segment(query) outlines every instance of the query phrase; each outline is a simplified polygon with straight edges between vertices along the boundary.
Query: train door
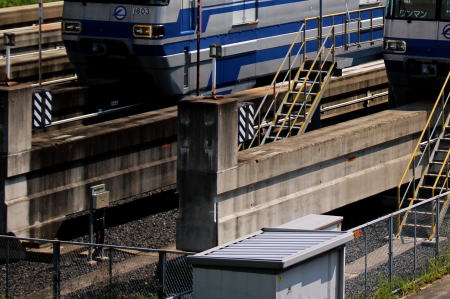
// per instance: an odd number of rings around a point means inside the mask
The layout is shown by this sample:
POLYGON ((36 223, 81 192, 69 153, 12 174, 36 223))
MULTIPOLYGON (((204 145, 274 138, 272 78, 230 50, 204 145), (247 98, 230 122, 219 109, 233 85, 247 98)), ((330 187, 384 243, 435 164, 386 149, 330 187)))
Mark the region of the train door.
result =
POLYGON ((195 1, 193 0, 180 0, 181 2, 181 27, 180 29, 181 33, 193 33, 193 32, 195 28, 195 1))

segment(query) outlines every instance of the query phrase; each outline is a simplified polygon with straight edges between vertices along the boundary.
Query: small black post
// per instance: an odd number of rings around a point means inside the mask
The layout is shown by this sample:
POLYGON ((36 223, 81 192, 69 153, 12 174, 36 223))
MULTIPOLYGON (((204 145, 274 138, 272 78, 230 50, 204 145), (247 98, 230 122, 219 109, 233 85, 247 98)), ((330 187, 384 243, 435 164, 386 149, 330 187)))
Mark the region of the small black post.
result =
POLYGON ((9 268, 10 250, 10 240, 8 239, 6 239, 6 273, 5 290, 5 298, 9 298, 9 268))
POLYGON ((164 286, 165 288, 166 272, 166 252, 162 251, 159 251, 159 272, 158 274, 159 278, 159 282, 158 297, 159 299, 163 299, 165 297, 164 286))
POLYGON ((53 243, 53 298, 59 299, 60 297, 60 243, 61 242, 57 241, 53 243))

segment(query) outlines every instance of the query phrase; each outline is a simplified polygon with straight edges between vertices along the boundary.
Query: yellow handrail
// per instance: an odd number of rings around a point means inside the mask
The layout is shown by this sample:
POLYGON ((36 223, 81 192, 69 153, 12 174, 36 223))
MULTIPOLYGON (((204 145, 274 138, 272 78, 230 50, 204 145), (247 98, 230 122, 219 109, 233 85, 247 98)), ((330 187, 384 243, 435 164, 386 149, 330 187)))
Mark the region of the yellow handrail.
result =
MULTIPOLYGON (((303 69, 306 56, 306 43, 316 40, 319 40, 320 36, 307 37, 307 30, 306 25, 308 21, 319 20, 320 16, 303 19, 303 23, 294 38, 294 40, 291 44, 281 64, 278 68, 270 85, 271 89, 265 95, 255 113, 254 118, 258 123, 254 127, 254 135, 247 145, 240 144, 238 150, 242 149, 244 146, 249 148, 265 139, 262 133, 267 126, 271 123, 266 121, 272 110, 275 113, 280 102, 284 103, 287 98, 288 93, 282 96, 286 81, 288 85, 288 90, 292 89, 291 86, 291 75, 293 75, 293 68, 295 68, 297 59, 299 59, 299 69, 303 69), (285 68, 288 57, 290 64, 282 83, 277 84, 277 81, 285 68), (296 54, 292 53, 296 44, 300 44, 299 49, 296 54), (290 60, 291 57, 295 60, 292 64, 290 60), (271 99, 269 103, 265 104, 269 98, 271 99), (269 105, 269 109, 263 111, 269 105), (303 60, 301 57, 303 53, 303 60)), ((357 29, 347 31, 347 26, 345 34, 367 30, 373 31, 384 26, 384 22, 381 24, 374 25, 372 20, 381 18, 383 16, 378 16, 374 17, 374 11, 379 10, 384 8, 384 6, 377 6, 368 8, 336 13, 323 16, 322 19, 327 18, 331 18, 331 23, 325 27, 331 27, 334 33, 335 29, 334 26, 340 25, 335 23, 337 16, 345 16, 354 13, 358 13, 359 18, 363 12, 370 11, 370 26, 362 28, 359 25, 357 29)), ((373 39, 372 33, 369 42, 373 43, 377 38, 373 39)), ((319 29, 317 35, 325 36, 319 29)), ((333 41, 333 58, 335 46, 333 41)), ((274 121, 279 122, 275 117, 274 121)), ((348 46, 346 41, 345 47, 348 46)))
POLYGON ((399 209, 403 203, 404 199, 402 201, 401 196, 401 187, 405 181, 405 179, 410 168, 415 158, 426 133, 428 128, 429 127, 431 122, 435 115, 436 110, 439 103, 439 99, 444 96, 444 94, 448 81, 449 83, 450 76, 450 72, 449 72, 444 83, 431 112, 428 118, 424 128, 415 147, 410 159, 405 169, 401 178, 400 182, 397 187, 397 202, 399 209))
MULTIPOLYGON (((298 132, 297 135, 304 133, 308 124, 312 116, 312 114, 308 113, 306 118, 303 122, 301 127, 298 132)), ((318 101, 321 97, 322 92, 323 88, 322 87, 314 98, 314 100, 309 110, 310 111, 314 111, 316 106, 317 106, 318 101)), ((331 76, 331 73, 335 65, 335 64, 334 60, 333 62, 330 66, 327 72, 327 75, 322 83, 323 86, 325 86, 331 76)), ((334 49, 334 45, 333 45, 328 52, 323 61, 320 67, 320 70, 323 70, 325 64, 331 53, 331 55, 333 55, 334 49)), ((299 113, 298 113, 289 129, 287 137, 288 136, 290 136, 292 130, 295 125, 295 123, 298 119, 299 113)), ((314 78, 314 82, 316 82, 317 78, 318 77, 320 73, 317 73, 316 77, 314 78)), ((332 29, 332 37, 334 34, 334 26, 332 29)), ((309 89, 309 93, 312 89, 313 85, 311 85, 309 89)), ((300 96, 300 92, 297 96, 297 97, 300 96)), ((304 106, 305 111, 306 110, 306 106, 304 106)))
MULTIPOLYGON (((281 127, 283 127, 291 114, 293 109, 299 98, 303 89, 306 85, 307 78, 309 78, 312 71, 317 62, 323 53, 328 49, 325 45, 329 37, 334 37, 334 27, 332 27, 326 37, 321 47, 317 53, 315 58, 306 75, 302 85, 296 96, 287 113, 287 117, 282 120, 281 127)), ((324 64, 330 53, 334 50, 333 44, 328 53, 323 61, 322 65, 320 66, 322 70, 324 64)), ((288 132, 288 136, 290 136, 290 133, 298 117, 298 113, 293 123, 289 128, 288 132)), ((275 136, 275 141, 281 133, 280 129, 275 136)), ((275 125, 276 119, 276 114, 273 121, 275 125)), ((301 70, 298 70, 296 77, 297 77, 301 70)), ((269 130, 265 137, 270 133, 269 130)), ((319 76, 319 72, 315 77, 319 76)), ((301 108, 300 110, 299 112, 301 112, 301 108)), ((299 132, 300 134, 303 132, 299 132)), ((302 126, 303 127, 304 123, 302 126)))
MULTIPOLYGON (((276 84, 278 77, 282 71, 288 59, 291 55, 293 49, 295 45, 299 40, 300 36, 303 34, 306 27, 305 23, 303 23, 297 33, 287 52, 274 77, 270 85, 273 86, 273 100, 268 110, 269 111, 273 105, 277 103, 279 93, 276 89, 276 84)), ((306 52, 305 42, 303 40, 295 57, 293 62, 288 67, 288 72, 284 78, 282 83, 284 83, 288 75, 292 70, 293 66, 296 62, 297 58, 301 54, 302 50, 306 52)), ((255 132, 250 145, 250 147, 258 137, 262 128, 261 124, 267 116, 267 112, 266 114, 260 122, 255 132)), ((256 119, 260 116, 262 108, 269 94, 269 91, 264 97, 255 114, 254 119, 256 119)), ((240 144, 237 150, 240 150, 242 144, 240 144)), ((305 63, 303 62, 300 64, 302 65, 305 63)))

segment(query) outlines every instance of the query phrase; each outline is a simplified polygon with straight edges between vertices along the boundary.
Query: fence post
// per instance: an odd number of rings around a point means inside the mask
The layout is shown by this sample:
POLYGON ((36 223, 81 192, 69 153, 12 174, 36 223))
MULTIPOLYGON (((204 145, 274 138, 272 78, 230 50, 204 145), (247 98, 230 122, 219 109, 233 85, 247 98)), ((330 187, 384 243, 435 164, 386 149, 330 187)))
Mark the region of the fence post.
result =
POLYGON ((109 249, 108 253, 109 261, 109 284, 111 289, 112 283, 112 265, 113 267, 112 262, 112 250, 114 249, 110 248, 109 249))
POLYGON ((60 243, 61 242, 57 241, 53 243, 53 298, 59 299, 60 297, 60 243))
POLYGON ((389 280, 390 285, 392 282, 392 277, 393 259, 393 237, 392 239, 393 231, 393 218, 391 215, 389 218, 389 250, 388 255, 389 259, 388 262, 389 280))
POLYGON ((10 247, 10 243, 9 239, 6 239, 6 273, 5 290, 5 298, 9 298, 9 265, 10 247))
POLYGON ((413 263, 414 269, 413 268, 414 281, 416 278, 417 258, 417 215, 416 211, 417 212, 416 208, 414 208, 414 252, 413 263))
POLYGON ((364 280, 365 298, 368 298, 367 289, 367 254, 367 233, 365 228, 364 231, 364 252, 365 256, 364 260, 365 264, 364 273, 364 280))
POLYGON ((162 299, 165 297, 164 286, 165 288, 166 272, 166 252, 162 251, 160 251, 158 252, 159 256, 159 262, 158 260, 159 266, 159 274, 158 272, 159 279, 158 299, 162 299))
POLYGON ((439 255, 439 242, 440 226, 440 222, 439 224, 440 218, 440 197, 436 198, 436 217, 436 225, 435 244, 435 251, 436 259, 439 255))

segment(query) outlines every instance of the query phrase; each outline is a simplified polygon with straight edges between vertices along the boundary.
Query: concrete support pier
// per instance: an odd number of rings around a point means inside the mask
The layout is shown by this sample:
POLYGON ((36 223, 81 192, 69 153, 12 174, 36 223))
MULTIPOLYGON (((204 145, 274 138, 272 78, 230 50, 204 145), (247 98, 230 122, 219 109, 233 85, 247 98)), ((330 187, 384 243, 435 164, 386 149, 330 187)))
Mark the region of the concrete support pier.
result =
POLYGON ((178 189, 180 196, 180 215, 177 228, 177 247, 184 250, 201 251, 245 235, 264 227, 277 226, 310 213, 321 214, 360 200, 390 189, 397 185, 425 123, 428 106, 411 105, 374 114, 310 132, 305 134, 239 152, 236 145, 238 120, 236 114, 237 106, 233 99, 217 101, 207 100, 184 101, 179 106, 178 179, 178 189))
MULTIPOLYGON (((8 202, 15 196, 24 196, 26 193, 26 181, 25 176, 18 174, 25 169, 20 169, 24 165, 29 165, 29 155, 23 154, 31 149, 32 140, 31 121, 31 92, 31 88, 25 88, 21 86, 6 88, 0 88, 0 137, 1 143, 0 148, 1 152, 0 165, 0 211, 1 215, 0 228, 0 233, 7 233, 7 223, 15 221, 8 214, 7 210, 8 202), (12 158, 14 160, 28 160, 20 165, 15 163, 11 163, 12 158), (19 175, 11 175, 16 173, 19 175)), ((26 210, 21 207, 16 217, 25 217, 26 210)))
POLYGON ((217 203, 219 191, 224 187, 220 185, 227 182, 221 180, 221 173, 237 168, 237 100, 233 98, 219 101, 203 99, 180 101, 179 106, 177 168, 177 187, 180 192, 180 217, 177 224, 177 244, 182 244, 182 248, 189 248, 189 250, 197 251, 216 246, 218 241, 218 217, 217 203))

